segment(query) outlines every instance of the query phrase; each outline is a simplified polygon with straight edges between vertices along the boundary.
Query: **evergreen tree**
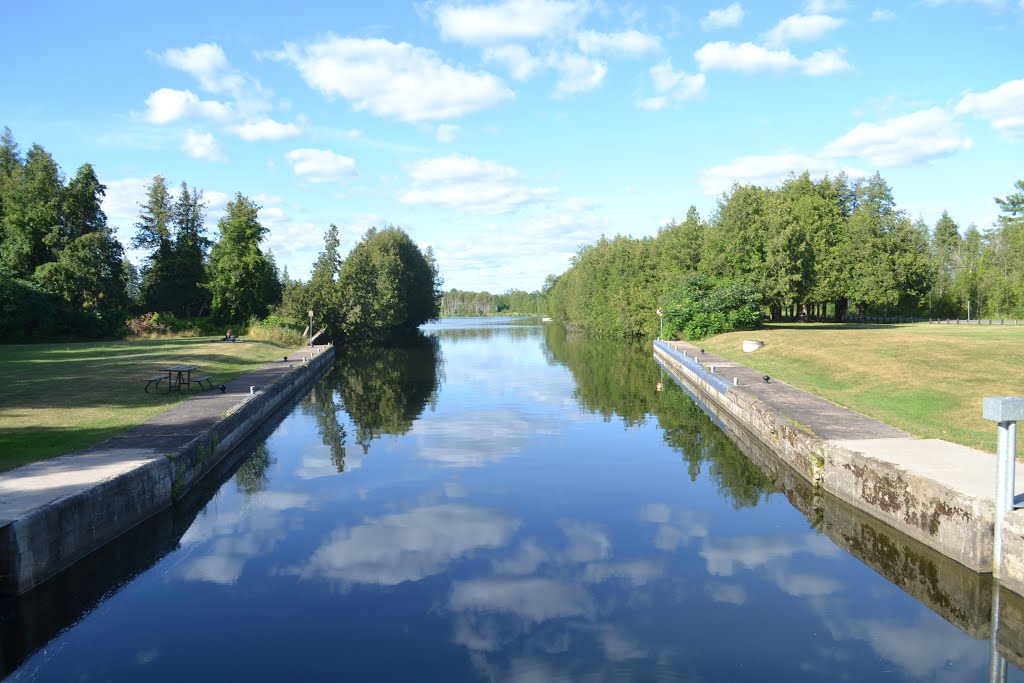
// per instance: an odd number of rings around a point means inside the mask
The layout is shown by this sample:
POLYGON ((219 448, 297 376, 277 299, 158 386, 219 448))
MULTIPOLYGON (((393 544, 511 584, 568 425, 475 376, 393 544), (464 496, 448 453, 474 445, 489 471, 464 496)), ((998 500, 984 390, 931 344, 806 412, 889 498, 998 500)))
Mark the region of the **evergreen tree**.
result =
POLYGON ((50 154, 39 145, 33 145, 26 156, 23 170, 15 175, 5 191, 1 231, 3 238, 0 247, 0 260, 21 278, 30 279, 37 267, 52 259, 52 252, 47 246, 47 239, 61 232, 64 188, 64 182, 60 169, 50 154))
POLYGON ((930 309, 936 316, 944 317, 959 314, 959 305, 952 296, 952 286, 956 277, 957 255, 961 245, 961 239, 958 226, 949 215, 947 211, 944 211, 934 227, 931 243, 931 249, 935 279, 931 295, 930 309))
MULTIPOLYGON (((308 309, 314 312, 315 327, 326 326, 331 338, 341 338, 342 322, 340 299, 340 290, 337 279, 341 264, 339 249, 338 227, 332 223, 324 235, 324 249, 320 253, 313 267, 310 279, 305 290, 305 302, 308 309)), ((309 332, 314 335, 317 328, 309 332)), ((306 315, 304 310, 301 315, 306 315)))
POLYGON ((268 272, 272 267, 270 262, 259 248, 268 231, 258 220, 259 206, 237 191, 234 201, 228 202, 225 216, 218 221, 220 237, 211 250, 208 288, 212 295, 211 309, 213 314, 225 323, 243 323, 254 317, 266 316, 269 302, 265 300, 268 272))
POLYGON ((172 250, 172 264, 170 275, 176 295, 175 312, 185 317, 198 316, 208 307, 210 298, 209 291, 206 287, 206 254, 212 242, 206 237, 205 222, 205 205, 201 191, 190 187, 183 180, 178 197, 171 208, 171 218, 174 228, 174 238, 172 250))
POLYGON ((170 311, 175 309, 178 301, 178 293, 175 288, 171 200, 164 177, 157 174, 146 188, 146 202, 140 205, 139 218, 135 224, 136 234, 132 240, 133 247, 149 251, 141 275, 140 298, 143 307, 151 311, 170 311))

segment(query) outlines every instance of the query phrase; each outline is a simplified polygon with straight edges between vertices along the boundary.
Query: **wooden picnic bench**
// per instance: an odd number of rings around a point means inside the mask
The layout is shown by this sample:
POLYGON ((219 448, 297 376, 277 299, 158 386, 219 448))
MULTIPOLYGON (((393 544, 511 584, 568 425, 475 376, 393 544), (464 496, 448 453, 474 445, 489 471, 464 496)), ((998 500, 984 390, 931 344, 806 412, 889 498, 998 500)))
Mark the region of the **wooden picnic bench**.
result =
POLYGON ((144 390, 148 393, 149 386, 155 384, 158 390, 160 382, 166 379, 168 383, 167 393, 176 389, 180 392, 183 386, 191 390, 191 383, 198 383, 202 390, 212 389, 212 375, 193 377, 192 373, 198 368, 194 366, 172 366, 163 369, 166 374, 151 377, 144 380, 146 384, 144 390))
POLYGON ((148 393, 148 389, 151 384, 155 384, 157 389, 159 389, 159 383, 164 380, 169 378, 167 374, 163 374, 151 377, 144 380, 146 384, 144 389, 146 393, 148 393))

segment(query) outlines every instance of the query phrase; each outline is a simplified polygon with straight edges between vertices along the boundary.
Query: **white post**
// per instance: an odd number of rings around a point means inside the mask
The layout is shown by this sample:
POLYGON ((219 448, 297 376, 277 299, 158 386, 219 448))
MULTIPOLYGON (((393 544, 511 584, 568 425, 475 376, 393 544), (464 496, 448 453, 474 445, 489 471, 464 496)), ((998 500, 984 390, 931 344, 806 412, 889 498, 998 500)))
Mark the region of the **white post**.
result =
POLYGON ((983 418, 997 422, 998 428, 998 440, 996 470, 994 534, 993 545, 993 575, 997 580, 1000 576, 1002 551, 1002 529, 1005 516, 1014 509, 1015 456, 1016 422, 1024 417, 1024 399, 1012 397, 985 397, 983 403, 983 418))

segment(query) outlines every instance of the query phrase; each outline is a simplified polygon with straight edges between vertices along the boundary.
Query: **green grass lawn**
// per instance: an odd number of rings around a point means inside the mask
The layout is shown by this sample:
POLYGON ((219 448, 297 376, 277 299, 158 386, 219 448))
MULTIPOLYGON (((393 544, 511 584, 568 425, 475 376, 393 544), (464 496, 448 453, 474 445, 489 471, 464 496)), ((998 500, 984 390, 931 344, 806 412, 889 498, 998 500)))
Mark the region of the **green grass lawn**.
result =
POLYGON ((94 445, 143 421, 182 400, 187 400, 189 393, 144 393, 144 379, 159 374, 160 367, 179 364, 196 365, 218 385, 295 350, 272 342, 247 340, 242 343, 224 343, 202 338, 52 344, 0 345, 0 365, 3 369, 0 385, 0 471, 94 445))
POLYGON ((895 325, 772 324, 761 330, 723 334, 699 342, 704 348, 923 438, 939 438, 995 453, 996 446, 996 425, 982 418, 982 399, 987 396, 1024 396, 1024 326, 993 326, 939 325, 923 323, 895 325), (742 353, 742 339, 763 339, 766 345, 755 353, 742 353))

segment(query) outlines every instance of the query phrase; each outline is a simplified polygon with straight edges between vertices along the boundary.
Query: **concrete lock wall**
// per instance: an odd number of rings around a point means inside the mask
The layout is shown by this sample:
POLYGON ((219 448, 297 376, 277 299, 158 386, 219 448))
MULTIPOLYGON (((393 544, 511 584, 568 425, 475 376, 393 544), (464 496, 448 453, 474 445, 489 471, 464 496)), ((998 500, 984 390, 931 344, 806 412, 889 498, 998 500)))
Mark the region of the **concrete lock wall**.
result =
MULTIPOLYGON (((657 340, 654 347, 654 357, 685 388, 699 397, 714 419, 727 427, 730 434, 745 433, 767 445, 781 461, 809 482, 976 572, 992 572, 994 513, 993 499, 968 495, 942 484, 811 434, 739 387, 728 385, 697 362, 657 340)), ((1004 585, 1024 595, 1024 514, 1011 512, 1004 548, 1001 579, 1004 585)))
POLYGON ((183 495, 271 413, 299 391, 321 377, 334 364, 334 347, 327 347, 304 364, 287 370, 254 394, 248 395, 225 415, 181 447, 164 452, 157 445, 151 448, 125 448, 115 444, 117 437, 83 453, 69 456, 68 474, 90 468, 106 468, 111 474, 94 484, 31 510, 11 520, 0 520, 0 595, 17 595, 42 582, 170 505, 183 495))

